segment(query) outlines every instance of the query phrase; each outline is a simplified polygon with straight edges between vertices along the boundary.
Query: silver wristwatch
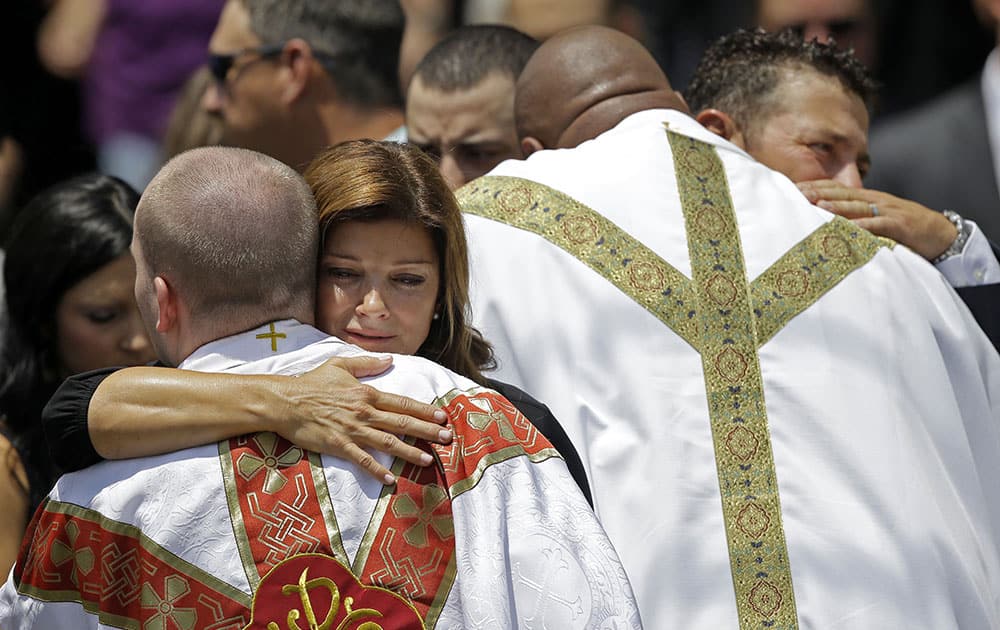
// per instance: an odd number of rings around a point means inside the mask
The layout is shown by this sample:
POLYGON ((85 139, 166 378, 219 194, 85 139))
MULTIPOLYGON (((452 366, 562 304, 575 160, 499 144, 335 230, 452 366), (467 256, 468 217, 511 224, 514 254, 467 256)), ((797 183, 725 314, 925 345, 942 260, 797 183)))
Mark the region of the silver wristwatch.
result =
POLYGON ((947 249, 941 254, 932 260, 932 264, 937 264, 951 257, 961 254, 964 249, 966 244, 972 233, 972 225, 964 220, 958 213, 945 209, 942 213, 955 227, 958 233, 955 239, 947 249))

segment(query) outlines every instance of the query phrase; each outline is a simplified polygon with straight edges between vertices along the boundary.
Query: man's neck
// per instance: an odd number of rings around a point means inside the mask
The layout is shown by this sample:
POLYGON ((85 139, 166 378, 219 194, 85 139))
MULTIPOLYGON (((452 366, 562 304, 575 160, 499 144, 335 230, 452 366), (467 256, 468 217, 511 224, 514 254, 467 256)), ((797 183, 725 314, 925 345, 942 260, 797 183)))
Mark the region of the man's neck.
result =
POLYGON ((382 140, 404 124, 404 118, 402 110, 396 107, 389 107, 374 109, 363 109, 348 105, 332 104, 322 109, 322 120, 328 147, 345 141, 363 139, 382 140))
POLYGON ((402 126, 404 121, 402 111, 397 108, 387 108, 363 112, 355 108, 331 104, 322 107, 314 118, 300 118, 300 124, 296 137, 302 140, 287 148, 286 154, 275 156, 302 173, 317 155, 325 149, 345 141, 363 139, 382 140, 402 126))
POLYGON ((175 365, 179 364, 203 346, 217 340, 238 335, 275 321, 284 320, 290 320, 311 325, 314 320, 309 312, 284 312, 261 318, 242 318, 237 321, 230 317, 221 316, 216 319, 198 322, 188 321, 177 330, 177 335, 172 354, 176 360, 175 365))
POLYGON ((211 340, 197 348, 178 365, 185 369, 223 371, 243 364, 278 358, 287 353, 295 351, 318 341, 333 339, 311 326, 292 319, 287 319, 267 323, 257 327, 221 338, 211 340))

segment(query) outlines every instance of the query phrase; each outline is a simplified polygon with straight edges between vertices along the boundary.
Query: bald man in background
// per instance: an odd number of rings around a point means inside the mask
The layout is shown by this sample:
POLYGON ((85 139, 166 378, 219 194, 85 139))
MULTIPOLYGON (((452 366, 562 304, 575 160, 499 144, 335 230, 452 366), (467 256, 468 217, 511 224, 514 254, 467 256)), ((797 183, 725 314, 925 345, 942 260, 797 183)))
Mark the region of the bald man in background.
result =
POLYGON ((598 515, 620 553, 648 628, 809 628, 853 627, 1000 628, 1000 488, 993 482, 1000 473, 1000 359, 943 278, 917 256, 811 205, 793 184, 696 122, 648 53, 637 42, 608 29, 587 27, 554 36, 535 53, 518 80, 515 112, 526 161, 509 161, 458 191, 469 230, 475 323, 497 346, 501 375, 545 399, 564 424, 588 470, 598 515))

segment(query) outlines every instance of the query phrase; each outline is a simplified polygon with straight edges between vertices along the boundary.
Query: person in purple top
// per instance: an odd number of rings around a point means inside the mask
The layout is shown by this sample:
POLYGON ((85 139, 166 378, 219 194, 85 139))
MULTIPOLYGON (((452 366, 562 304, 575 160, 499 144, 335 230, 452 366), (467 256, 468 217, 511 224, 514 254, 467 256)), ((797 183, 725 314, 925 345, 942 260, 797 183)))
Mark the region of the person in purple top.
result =
POLYGON ((189 76, 204 62, 207 45, 225 1, 219 0, 56 0, 39 32, 39 53, 48 69, 59 76, 80 78, 82 83, 85 131, 97 147, 99 167, 103 171, 120 177, 141 191, 162 161, 161 140, 174 102, 189 76))

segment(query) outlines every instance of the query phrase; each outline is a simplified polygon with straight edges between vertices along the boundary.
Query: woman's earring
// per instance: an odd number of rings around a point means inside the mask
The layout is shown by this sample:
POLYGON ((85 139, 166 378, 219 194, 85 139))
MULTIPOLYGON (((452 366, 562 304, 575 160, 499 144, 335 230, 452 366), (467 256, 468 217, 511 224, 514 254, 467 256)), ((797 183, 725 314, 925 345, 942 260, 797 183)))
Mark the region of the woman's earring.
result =
POLYGON ((438 320, 440 318, 440 314, 437 312, 436 311, 433 315, 432 319, 434 320, 438 320))

